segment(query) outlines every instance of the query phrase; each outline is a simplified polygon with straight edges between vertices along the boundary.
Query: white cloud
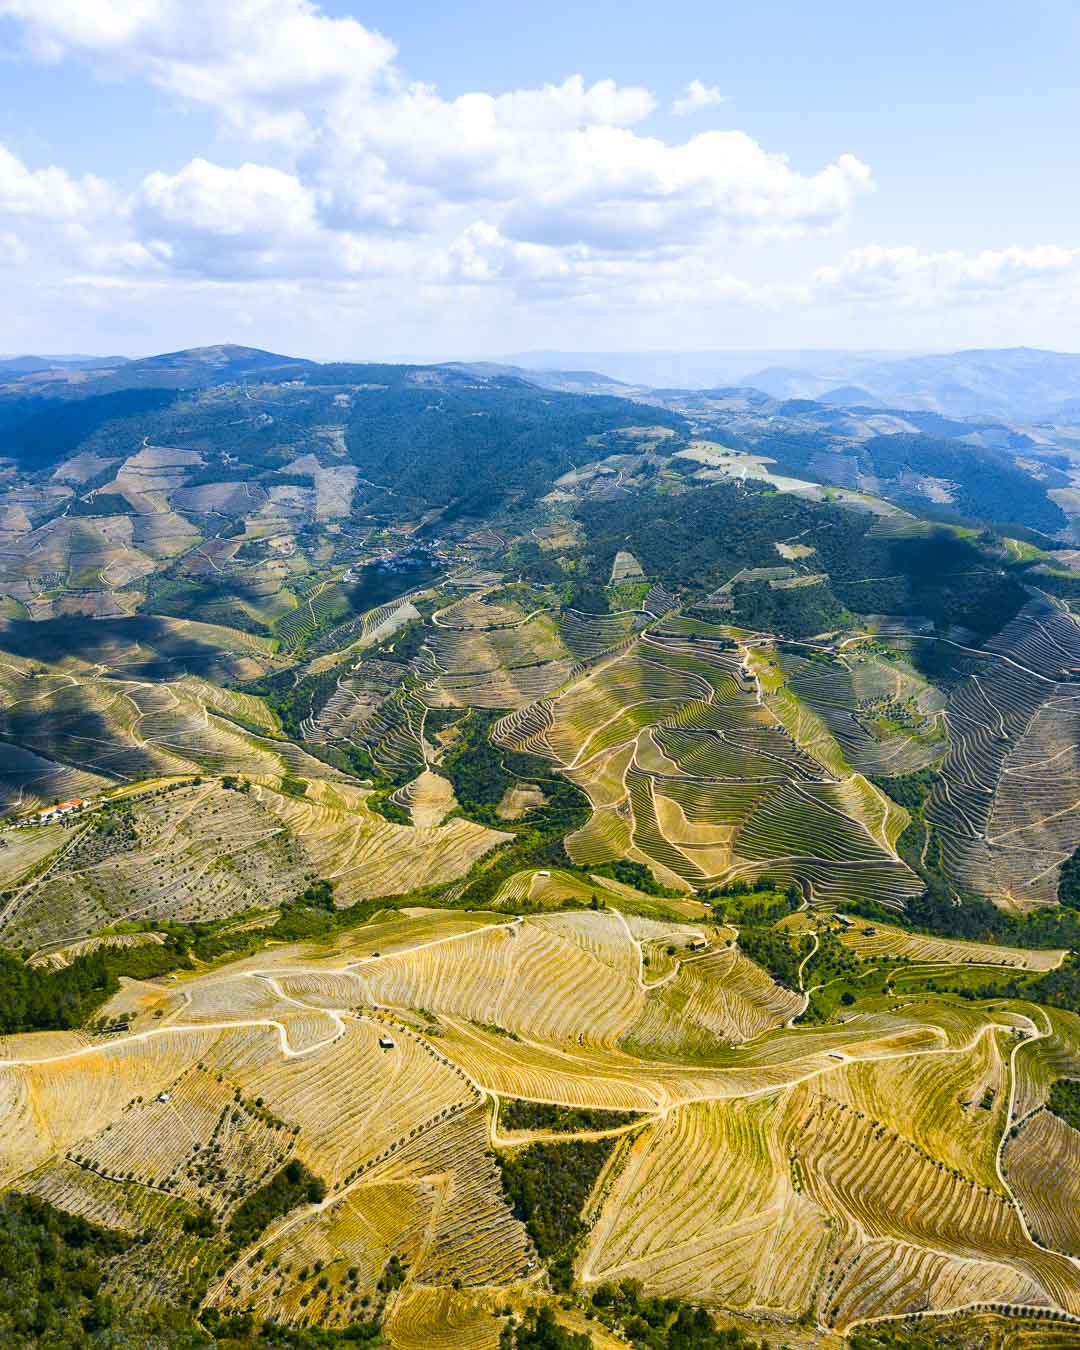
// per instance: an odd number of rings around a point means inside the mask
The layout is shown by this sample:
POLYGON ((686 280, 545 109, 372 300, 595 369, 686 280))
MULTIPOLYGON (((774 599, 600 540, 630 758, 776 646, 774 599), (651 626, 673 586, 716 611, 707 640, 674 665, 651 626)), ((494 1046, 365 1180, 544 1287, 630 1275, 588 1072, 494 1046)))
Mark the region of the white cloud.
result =
POLYGON ((811 280, 811 294, 825 299, 886 299, 912 305, 934 306, 947 302, 973 301, 1050 286, 1080 288, 1080 250, 1048 245, 966 253, 954 250, 924 254, 913 246, 885 247, 875 245, 849 251, 838 264, 817 269, 811 280))
POLYGON ((178 271, 213 276, 244 275, 263 272, 284 273, 297 267, 294 255, 305 252, 317 234, 313 195, 292 175, 277 169, 246 163, 233 170, 196 158, 174 175, 153 172, 144 181, 134 203, 134 222, 141 240, 155 258, 178 271))
POLYGON ((561 250, 542 245, 516 242, 503 236, 496 226, 484 220, 472 224, 439 255, 433 261, 431 273, 436 279, 473 284, 510 280, 532 284, 566 284, 581 280, 588 272, 592 261, 588 250, 580 248, 570 251, 561 250))
POLYGON ((132 206, 134 226, 152 264, 185 274, 223 280, 234 278, 320 278, 389 275, 403 271, 412 262, 407 245, 385 236, 372 238, 350 232, 328 229, 318 215, 316 194, 291 173, 249 162, 233 169, 196 158, 175 174, 153 173, 144 180, 132 206))
POLYGON ((582 76, 578 74, 568 78, 560 85, 549 84, 538 90, 523 90, 501 95, 493 99, 493 119, 501 128, 535 131, 541 128, 552 130, 589 125, 629 126, 646 119, 655 108, 655 98, 649 90, 638 86, 619 87, 609 78, 587 87, 582 76))
MULTIPOLYGON (((0 11, 19 19, 34 50, 51 59, 70 54, 113 76, 145 78, 174 95, 216 108, 235 131, 268 148, 277 167, 290 166, 328 229, 355 233, 397 231, 428 237, 436 251, 479 218, 492 221, 509 240, 553 247, 642 252, 716 241, 735 233, 792 235, 832 225, 871 186, 869 169, 849 154, 806 174, 740 132, 710 132, 672 144, 638 130, 656 107, 650 90, 605 79, 588 85, 580 74, 534 89, 469 93, 447 101, 433 87, 407 81, 390 42, 352 19, 333 19, 305 0, 59 0, 0 0, 0 11)), ((200 230, 210 209, 219 226, 228 204, 213 209, 185 184, 185 195, 172 192, 171 218, 189 202, 200 230)), ((704 107, 716 102, 717 93, 694 80, 687 97, 704 107)), ((274 201, 267 220, 272 233, 279 203, 274 201)))
POLYGON ((688 84, 686 94, 673 102, 671 112, 678 117, 692 115, 709 108, 718 106, 728 101, 727 96, 722 93, 718 87, 705 85, 702 81, 695 79, 688 84))
POLYGON ((330 18, 309 0, 101 0, 0 0, 0 13, 22 20, 30 49, 43 58, 55 60, 70 54, 88 59, 101 73, 144 76, 169 93, 215 107, 256 136, 298 138, 309 131, 309 109, 324 106, 345 88, 373 82, 391 64, 395 51, 392 42, 350 18, 330 18))
POLYGON ((645 113, 644 91, 588 88, 576 77, 562 85, 497 97, 474 93, 446 102, 429 86, 412 86, 383 99, 353 98, 331 116, 315 168, 329 212, 362 228, 376 224, 380 215, 398 228, 426 228, 463 206, 497 219, 503 234, 524 241, 566 246, 582 244, 611 249, 659 248, 732 233, 777 231, 794 234, 832 225, 873 185, 869 169, 849 154, 813 174, 800 173, 783 156, 769 153, 743 132, 712 131, 675 144, 642 134, 624 123, 645 113))
POLYGON ((509 190, 508 233, 547 242, 590 242, 609 249, 661 247, 736 233, 776 230, 793 234, 828 225, 851 209, 859 195, 872 186, 869 168, 847 154, 814 175, 799 174, 782 156, 770 154, 743 132, 707 132, 676 146, 616 128, 592 127, 580 131, 557 148, 541 146, 529 160, 506 163, 504 185, 509 190))
POLYGON ((142 186, 138 206, 144 227, 211 238, 250 241, 309 235, 315 228, 314 196, 295 176, 277 169, 249 163, 227 169, 200 158, 193 160, 173 176, 158 172, 148 175, 142 186))
MULTIPOLYGON (((172 98, 215 110, 225 133, 211 154, 157 166, 129 193, 55 166, 32 166, 0 145, 0 261, 29 262, 57 280, 72 276, 108 295, 146 285, 154 296, 191 294, 200 285, 219 295, 319 294, 367 295, 425 324, 424 310, 450 287, 463 301, 456 323, 512 297, 523 309, 572 297, 583 311, 631 316, 638 311, 675 314, 727 306, 785 307, 812 315, 866 300, 898 312, 998 304, 1002 313, 1028 296, 1047 306, 1080 297, 1080 250, 1050 245, 964 252, 876 246, 851 249, 828 267, 784 261, 781 247, 769 253, 769 271, 753 262, 753 246, 799 238, 826 238, 875 187, 869 166, 840 147, 817 163, 797 163, 737 130, 654 132, 655 96, 649 89, 575 75, 531 89, 475 91, 448 99, 431 85, 410 81, 390 40, 351 18, 333 18, 308 0, 0 0, 37 59, 80 60, 104 78, 146 81, 172 98)), ((694 79, 670 109, 681 118, 724 103, 719 89, 694 79)))
POLYGON ((112 194, 103 180, 91 175, 78 179, 73 178, 62 169, 54 166, 32 170, 0 143, 0 216, 7 214, 56 221, 72 220, 109 209, 113 201, 112 194))

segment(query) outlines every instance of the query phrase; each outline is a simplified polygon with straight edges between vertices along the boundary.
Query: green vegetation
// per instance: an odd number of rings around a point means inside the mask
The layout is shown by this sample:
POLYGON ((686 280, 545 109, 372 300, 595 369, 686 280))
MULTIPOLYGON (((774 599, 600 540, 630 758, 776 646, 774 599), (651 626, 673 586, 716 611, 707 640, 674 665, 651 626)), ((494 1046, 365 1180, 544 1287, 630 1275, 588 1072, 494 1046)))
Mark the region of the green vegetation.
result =
POLYGON ((517 1033, 499 1024, 472 1019, 474 1025, 491 1034, 503 1037, 516 1042, 521 1040, 517 1033))
POLYGON ((226 1318, 215 1316, 216 1310, 210 1309, 203 1316, 203 1322, 213 1331, 214 1341, 198 1340, 197 1345, 211 1344, 225 1350, 345 1350, 357 1344, 383 1345, 381 1325, 378 1318, 352 1323, 342 1328, 288 1327, 269 1321, 258 1324, 249 1313, 226 1318))
MULTIPOLYGON (((969 999, 982 998, 987 987, 987 973, 984 968, 955 966, 951 967, 929 966, 907 968, 903 960, 888 972, 888 982, 895 992, 903 995, 952 994, 969 999)), ((871 974, 860 987, 866 992, 874 992, 875 977, 871 974)), ((1036 978, 1032 976, 1022 976, 1017 983, 1018 989, 1026 980, 1036 978)))
POLYGON ((538 1252, 548 1263, 552 1280, 557 1288, 568 1289, 571 1285, 574 1253, 586 1231, 581 1215, 596 1180, 617 1141, 613 1139, 577 1140, 547 1144, 534 1143, 522 1148, 497 1154, 504 1187, 516 1217, 524 1222, 538 1252))
POLYGON ((66 513, 72 517, 88 516, 135 515, 135 511, 128 499, 119 493, 98 492, 93 495, 77 499, 66 513))
POLYGON ((228 577, 195 580, 166 572, 150 577, 146 583, 146 597, 140 606, 141 611, 149 615, 189 618, 197 614, 202 621, 218 623, 243 632, 268 636, 271 631, 269 625, 258 618, 243 602, 243 591, 228 577))
POLYGON ((803 898, 798 887, 792 884, 782 889, 766 878, 761 878, 755 883, 738 882, 700 892, 700 898, 712 904, 714 916, 717 922, 734 924, 738 926, 769 925, 799 909, 803 898))
POLYGON ((269 1181, 246 1198, 234 1213, 229 1224, 228 1233, 234 1248, 240 1248, 250 1245, 275 1220, 302 1204, 317 1204, 325 1198, 326 1186, 322 1180, 310 1172, 297 1160, 293 1159, 269 1181))
POLYGON ((451 780, 463 816, 513 834, 514 840, 478 861, 470 871, 461 902, 473 906, 490 902, 507 876, 530 866, 570 866, 561 840, 586 822, 591 809, 584 793, 561 776, 552 776, 550 764, 536 756, 500 749, 490 741, 490 729, 499 714, 473 710, 458 723, 459 731, 440 764, 441 771, 451 780), (508 789, 520 783, 542 783, 545 802, 511 823, 499 818, 497 808, 508 789))
POLYGON ((579 590, 602 588, 616 551, 630 548, 649 575, 700 600, 745 568, 777 566, 775 541, 796 536, 815 549, 815 570, 829 575, 827 584, 776 592, 765 586, 738 587, 739 621, 773 629, 786 637, 801 637, 837 626, 848 611, 929 616, 942 631, 958 623, 985 637, 997 631, 1015 614, 1028 597, 1011 570, 970 540, 945 527, 926 535, 892 538, 872 534, 873 517, 829 504, 813 503, 757 485, 732 483, 713 486, 675 497, 647 493, 616 502, 587 501, 578 509, 590 541, 580 574, 579 590))
POLYGON ((774 588, 766 581, 737 582, 730 591, 734 608, 730 619, 741 627, 768 632, 784 633, 793 637, 806 637, 840 627, 848 616, 844 606, 827 583, 786 588, 774 588))
POLYGON ((848 1339, 849 1350, 989 1350, 996 1348, 1027 1346, 1065 1347, 1068 1343, 1059 1337, 1066 1331, 1060 1322, 1055 1327, 1053 1318, 1027 1317, 1010 1313, 1006 1315, 955 1314, 948 1317, 913 1318, 854 1328, 848 1339))
POLYGON ((747 956, 768 971, 778 983, 792 990, 798 990, 798 969, 801 957, 789 936, 784 932, 770 928, 751 928, 739 931, 738 944, 747 956))
POLYGON ((195 1211, 186 1215, 183 1220, 182 1227, 183 1232, 205 1238, 215 1237, 218 1232, 218 1227, 210 1210, 200 1205, 195 1211))
MULTIPOLYGON (((983 449, 973 457, 969 447, 958 442, 921 434, 897 434, 874 437, 859 446, 859 454, 877 477, 899 480, 905 473, 945 479, 953 485, 953 498, 948 514, 985 521, 1013 522, 1052 532, 1062 528, 1064 513, 1046 493, 1046 487, 1055 484, 1040 483, 1017 467, 1012 456, 1004 451, 983 449)), ((928 504, 922 494, 913 489, 908 497, 924 510, 928 504)))
POLYGON ((57 970, 29 965, 15 953, 0 947, 0 1034, 74 1028, 83 1025, 98 1007, 119 990, 120 975, 142 980, 191 964, 183 941, 169 934, 164 944, 151 943, 128 947, 103 947, 76 956, 69 964, 57 970))
POLYGON ((340 671, 332 667, 319 674, 298 679, 295 670, 289 669, 235 686, 245 693, 262 698, 278 719, 285 734, 293 740, 302 740, 301 725, 305 719, 315 716, 336 689, 340 671))
MULTIPOLYGON (((943 434, 903 433, 876 436, 845 448, 856 457, 857 472, 883 480, 885 494, 924 512, 946 519, 1013 523, 1052 532, 1062 527, 1062 511, 1047 495, 1047 487, 1063 486, 1050 469, 1041 483, 1019 468, 1008 451, 981 447, 977 452, 959 439, 948 439, 948 433, 961 434, 957 423, 944 419, 922 422, 927 431, 943 434), (916 485, 925 476, 949 481, 953 501, 935 508, 916 485)), ((795 425, 777 429, 770 425, 765 431, 745 438, 746 447, 776 459, 778 471, 822 482, 822 455, 836 448, 834 439, 823 429, 795 425)), ((813 414, 817 409, 811 401, 789 400, 780 410, 786 414, 813 414)), ((724 428, 725 439, 733 440, 724 428)))
MULTIPOLYGON (((1080 913, 1066 909, 1042 908, 1022 917, 1007 914, 989 901, 972 895, 964 895, 959 903, 953 900, 943 881, 939 881, 920 896, 907 900, 902 918, 903 926, 913 931, 932 935, 1003 944, 1033 949, 1080 948, 1080 913)), ((845 904, 847 912, 887 923, 897 923, 897 913, 871 901, 854 899, 845 904)))
POLYGON ((327 883, 317 884, 292 902, 282 906, 274 922, 255 928, 238 927, 234 919, 204 924, 179 925, 161 924, 162 931, 176 932, 189 942, 191 955, 204 962, 214 962, 227 957, 233 959, 253 953, 272 941, 291 942, 328 940, 339 932, 362 924, 382 910, 395 909, 409 902, 409 896, 383 897, 340 909, 320 898, 311 898, 311 893, 327 883))
POLYGON ((683 893, 676 889, 665 886, 657 882, 649 868, 643 864, 624 859, 592 866, 589 870, 593 875, 606 877, 632 887, 646 894, 664 898, 681 898, 683 893))
POLYGON ((348 590, 350 604, 355 614, 386 604, 411 590, 428 585, 439 575, 439 569, 432 560, 422 557, 409 560, 409 565, 399 570, 389 568, 376 562, 359 569, 356 581, 348 590))
POLYGON ((9 1192, 0 1198, 0 1340, 7 1350, 87 1350, 91 1347, 159 1347, 171 1350, 272 1350, 343 1350, 353 1344, 378 1342, 381 1330, 377 1318, 337 1329, 287 1328, 268 1322, 258 1325, 248 1313, 223 1319, 213 1308, 204 1315, 204 1326, 192 1320, 189 1310, 160 1302, 147 1309, 135 1309, 103 1292, 108 1265, 141 1239, 101 1227, 30 1196, 9 1192))
MULTIPOLYGON (((1008 914, 984 898, 966 893, 958 898, 943 875, 939 843, 934 828, 925 819, 924 810, 935 776, 933 769, 896 777, 873 777, 875 784, 908 810, 911 820, 896 843, 899 856, 916 872, 927 887, 923 894, 906 902, 903 920, 907 928, 935 935, 1033 948, 1080 948, 1080 912, 1063 901, 1064 909, 1041 908, 1023 917, 1008 914)), ((853 900, 848 907, 850 912, 893 923, 897 916, 871 901, 853 900)), ((1066 874, 1069 862, 1062 868, 1063 886, 1068 891, 1075 873, 1066 874)))
POLYGON ((1072 910, 1080 910, 1080 847, 1063 864, 1060 871, 1058 893, 1057 897, 1060 904, 1072 910))
MULTIPOLYGON (((164 941, 131 946, 103 946, 79 955, 59 970, 29 965, 19 954, 0 948, 0 1034, 76 1028, 89 1023, 97 1009, 119 989, 119 978, 152 979, 177 970, 191 970, 195 963, 212 963, 226 958, 233 959, 255 952, 270 942, 322 941, 340 931, 362 924, 379 911, 398 908, 415 896, 382 897, 337 910, 330 882, 319 880, 281 909, 275 921, 256 927, 238 926, 236 918, 189 924, 163 922, 148 930, 163 933, 164 941)), ((138 925, 128 925, 126 931, 141 931, 138 925)))
POLYGON ((718 1328, 707 1310, 677 1300, 642 1296, 640 1280, 627 1279, 614 1284, 603 1284, 596 1289, 591 1300, 598 1319, 625 1338, 635 1350, 768 1350, 768 1341, 755 1341, 734 1328, 718 1328))
POLYGON ((1047 1104, 1050 1110, 1073 1128, 1080 1130, 1080 1079, 1060 1078, 1052 1084, 1047 1104))
POLYGON ((163 389, 132 389, 74 400, 29 398, 7 402, 3 409, 5 453, 16 460, 22 470, 30 472, 48 468, 75 451, 92 435, 101 454, 133 454, 141 445, 146 415, 170 407, 177 399, 174 391, 163 389))
POLYGON ((134 810, 129 802, 122 800, 112 803, 107 803, 101 808, 93 812, 89 822, 92 830, 98 835, 125 845, 135 843, 137 839, 137 834, 134 810))
POLYGON ((377 1285, 380 1292, 391 1292, 401 1287, 405 1283, 406 1275, 406 1269, 397 1254, 391 1254, 377 1285))
POLYGON ((860 993, 866 992, 859 980, 874 968, 862 962, 830 932, 819 932, 817 949, 807 959, 803 974, 803 984, 810 992, 807 1008, 796 1020, 801 1023, 817 1023, 829 1020, 840 1004, 847 1006, 855 1002, 860 993))
MULTIPOLYGON (((362 381, 354 394, 345 440, 350 456, 365 476, 379 483, 392 484, 396 494, 435 506, 451 507, 442 519, 492 514, 501 502, 539 495, 561 474, 585 458, 588 438, 640 422, 641 408, 616 398, 566 394, 538 388, 511 377, 494 379, 482 387, 472 377, 446 375, 440 382, 437 405, 427 384, 407 382, 407 368, 390 366, 340 367, 323 367, 323 378, 352 375, 362 381)), ((650 407, 649 422, 682 430, 682 417, 650 407)))
POLYGON ((982 1001, 999 998, 1021 999, 1080 1014, 1080 955, 1072 951, 1060 967, 1041 974, 1018 974, 1010 978, 987 979, 984 972, 962 971, 929 977, 897 975, 897 985, 911 986, 913 981, 925 981, 925 986, 933 992, 955 993, 967 999, 982 1001))
POLYGON ((381 815, 390 822, 405 826, 412 826, 413 822, 411 814, 405 807, 392 800, 390 794, 385 791, 372 793, 366 800, 367 807, 381 815))
POLYGON ((501 1101, 498 1120, 500 1126, 510 1130, 540 1130, 573 1133, 608 1129, 631 1123, 639 1118, 636 1112, 615 1110, 568 1107, 553 1104, 532 1102, 514 1098, 508 1098, 501 1101))
POLYGON ((27 1350, 46 1345, 61 1350, 77 1350, 94 1344, 131 1345, 139 1344, 200 1345, 208 1341, 183 1339, 183 1319, 121 1312, 102 1291, 103 1267, 111 1259, 127 1250, 132 1240, 128 1235, 107 1230, 29 1196, 9 1192, 0 1198, 0 1341, 11 1350, 27 1350), (163 1339, 171 1331, 178 1339, 163 1339))
POLYGON ((426 629, 423 621, 411 620, 402 628, 390 634, 377 645, 367 650, 365 656, 407 665, 419 654, 426 637, 426 629))
POLYGON ((520 1323, 505 1325, 500 1335, 499 1350, 590 1350, 593 1340, 587 1335, 567 1331, 558 1325, 553 1311, 548 1304, 528 1309, 520 1323))
MULTIPOLYGON (((498 815, 497 808, 507 790, 516 785, 519 777, 550 776, 550 765, 534 756, 519 755, 492 744, 490 731, 500 714, 472 710, 458 723, 458 734, 444 756, 441 767, 451 782, 463 813, 471 819, 493 827, 503 827, 504 823, 498 815), (512 771, 511 764, 517 767, 522 760, 528 764, 519 774, 512 771)), ((529 816, 537 814, 535 807, 529 816)))

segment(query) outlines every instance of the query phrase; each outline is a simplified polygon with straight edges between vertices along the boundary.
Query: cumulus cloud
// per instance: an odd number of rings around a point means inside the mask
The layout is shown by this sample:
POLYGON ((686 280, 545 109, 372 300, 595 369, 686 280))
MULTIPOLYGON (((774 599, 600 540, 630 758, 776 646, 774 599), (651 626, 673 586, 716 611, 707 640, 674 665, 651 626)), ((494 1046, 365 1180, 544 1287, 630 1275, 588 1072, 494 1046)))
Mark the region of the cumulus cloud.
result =
POLYGON ((226 168, 199 158, 190 162, 175 174, 151 173, 144 181, 134 204, 134 219, 141 238, 153 256, 179 270, 210 275, 228 275, 283 269, 297 250, 303 251, 317 233, 313 196, 291 173, 247 162, 236 168, 226 168))
POLYGON ((543 128, 554 130, 594 124, 617 126, 630 126, 643 120, 655 109, 655 99, 648 89, 638 86, 619 87, 613 80, 605 79, 588 86, 579 73, 568 78, 560 85, 547 84, 538 90, 515 91, 495 97, 492 101, 493 121, 505 129, 516 128, 533 131, 543 128))
POLYGON ((1080 286, 1080 250, 1050 245, 964 253, 960 251, 922 252, 912 246, 891 247, 871 246, 849 251, 839 263, 817 269, 811 280, 810 292, 817 297, 849 299, 888 299, 910 304, 932 305, 947 301, 978 300, 1008 292, 1025 291, 1050 285, 1080 286))
POLYGON ((73 220, 108 210, 113 205, 113 195, 104 181, 90 174, 76 180, 61 168, 53 166, 31 170, 5 146, 0 143, 0 216, 5 214, 54 221, 73 220))
POLYGON ((673 102, 671 110, 675 116, 689 116, 709 108, 718 106, 728 101, 727 97, 716 86, 707 86, 700 80, 694 79, 687 86, 686 94, 673 102))
POLYGON ((291 173, 249 162, 233 169, 196 158, 174 175, 155 172, 146 177, 133 203, 133 223, 152 262, 184 274, 224 280, 232 278, 322 278, 396 275, 419 265, 413 248, 388 236, 372 237, 328 228, 320 216, 315 192, 291 173))
POLYGON ((88 59, 102 74, 143 76, 171 94, 213 106, 258 137, 298 138, 310 130, 310 111, 323 107, 344 89, 375 81, 391 64, 396 50, 389 40, 352 19, 329 17, 308 0, 129 0, 0 0, 0 13, 21 20, 28 47, 42 59, 57 60, 71 54, 88 59))
MULTIPOLYGON (((349 202, 392 204, 396 226, 407 229, 447 216, 454 207, 470 206, 489 217, 497 210, 503 233, 526 242, 618 248, 666 247, 711 233, 782 231, 792 234, 827 226, 852 209, 859 196, 872 188, 871 171, 852 155, 843 155, 816 173, 804 174, 742 132, 707 132, 673 145, 624 124, 639 100, 638 91, 604 90, 601 98, 575 78, 564 85, 500 98, 474 93, 447 102, 428 86, 414 86, 382 101, 356 100, 331 120, 332 137, 317 171, 330 209, 349 220, 349 202)), ((351 217, 360 228, 373 222, 366 214, 351 217)))
POLYGON ((247 241, 285 237, 301 237, 315 228, 315 213, 312 195, 295 176, 277 169, 248 163, 235 168, 224 168, 200 158, 193 160, 173 176, 156 171, 144 179, 138 205, 145 227, 174 233, 186 232, 203 237, 247 241))
MULTIPOLYGON (((354 289, 406 307, 447 287, 494 307, 502 294, 540 303, 565 297, 610 313, 734 304, 824 308, 862 301, 913 307, 987 303, 1016 296, 1080 295, 1080 250, 1049 245, 969 252, 874 246, 852 249, 828 266, 752 283, 732 274, 754 245, 828 233, 853 213, 874 184, 870 168, 839 144, 822 162, 798 164, 740 130, 656 131, 657 98, 648 88, 575 75, 531 89, 472 91, 453 98, 408 77, 391 40, 354 19, 332 17, 307 0, 0 0, 34 59, 80 61, 102 78, 146 81, 172 98, 215 110, 224 133, 212 154, 155 166, 128 192, 50 164, 28 164, 0 144, 0 262, 51 260, 54 273, 109 286, 237 288, 354 289)), ((681 118, 723 105, 720 90, 695 78, 670 108, 681 118)))
MULTIPOLYGON (((476 220, 491 221, 507 240, 546 247, 658 254, 673 247, 704 245, 735 233, 790 235, 830 226, 871 186, 870 169, 846 153, 815 171, 803 173, 741 132, 709 132, 672 144, 640 130, 656 106, 650 90, 603 79, 588 85, 580 74, 536 88, 444 98, 432 86, 408 81, 389 40, 352 19, 331 18, 309 0, 124 0, 0 0, 0 12, 20 20, 25 39, 42 58, 78 57, 113 77, 145 78, 173 95, 215 108, 248 144, 267 146, 277 170, 288 164, 295 178, 288 204, 264 180, 250 229, 229 231, 227 216, 251 200, 256 164, 249 163, 209 202, 202 188, 212 175, 209 165, 150 176, 135 221, 140 229, 154 227, 160 240, 186 233, 181 214, 191 211, 190 236, 219 232, 251 243, 215 254, 217 267, 227 256, 254 258, 260 220, 265 219, 267 265, 275 255, 280 210, 318 215, 322 228, 351 235, 384 232, 429 238, 433 255, 476 220)), ((718 93, 694 80, 686 96, 695 106, 712 106, 718 93)), ((192 266, 197 254, 190 247, 181 251, 192 266)))
POLYGON ((872 185, 869 168, 847 154, 814 175, 799 174, 783 156, 770 154, 743 132, 708 132, 675 146, 618 129, 593 127, 578 133, 561 147, 562 173, 556 161, 538 158, 526 164, 507 166, 507 178, 515 187, 507 219, 510 233, 551 242, 592 241, 608 248, 660 246, 696 241, 703 235, 773 230, 792 234, 827 225, 852 208, 858 196, 872 185))
POLYGON ((588 274, 592 260, 588 250, 580 247, 568 252, 547 246, 519 242, 506 238, 495 225, 484 220, 472 224, 432 261, 431 274, 434 278, 471 284, 511 280, 561 285, 580 280, 588 274))

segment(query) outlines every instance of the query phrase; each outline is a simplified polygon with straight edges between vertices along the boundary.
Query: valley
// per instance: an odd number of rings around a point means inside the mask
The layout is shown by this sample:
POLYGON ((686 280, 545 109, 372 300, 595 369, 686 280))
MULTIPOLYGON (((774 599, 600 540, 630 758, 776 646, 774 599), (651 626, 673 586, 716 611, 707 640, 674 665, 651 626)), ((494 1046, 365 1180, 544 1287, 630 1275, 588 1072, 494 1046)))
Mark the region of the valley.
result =
POLYGON ((493 1350, 537 1308, 597 1346, 651 1345, 637 1323, 671 1327, 700 1307, 745 1344, 876 1350, 885 1334, 1010 1335, 1000 1345, 1063 1346, 1080 1335, 1080 1248, 1073 1211, 1080 1128, 1063 1105, 1080 1077, 1080 926, 1074 867, 1080 844, 1080 580, 1052 466, 1024 469, 1020 446, 963 422, 921 430, 916 414, 754 406, 738 391, 584 394, 461 366, 321 366, 247 349, 223 348, 129 363, 49 387, 0 386, 0 471, 0 1197, 25 1222, 86 1223, 103 1290, 132 1325, 243 1341, 270 1323, 276 1335, 493 1350))

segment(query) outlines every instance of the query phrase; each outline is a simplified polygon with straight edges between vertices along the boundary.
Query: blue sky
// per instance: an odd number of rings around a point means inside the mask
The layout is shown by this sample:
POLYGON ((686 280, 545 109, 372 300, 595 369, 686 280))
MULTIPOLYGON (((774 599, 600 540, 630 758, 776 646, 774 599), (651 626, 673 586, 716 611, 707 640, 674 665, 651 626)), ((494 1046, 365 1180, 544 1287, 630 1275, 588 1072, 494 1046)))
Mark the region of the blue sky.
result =
POLYGON ((849 3, 562 4, 311 3, 287 0, 0 0, 0 280, 5 298, 2 349, 146 352, 228 339, 323 357, 464 357, 527 349, 1045 346, 1080 350, 1080 7, 1072 0, 871 6, 849 3))

